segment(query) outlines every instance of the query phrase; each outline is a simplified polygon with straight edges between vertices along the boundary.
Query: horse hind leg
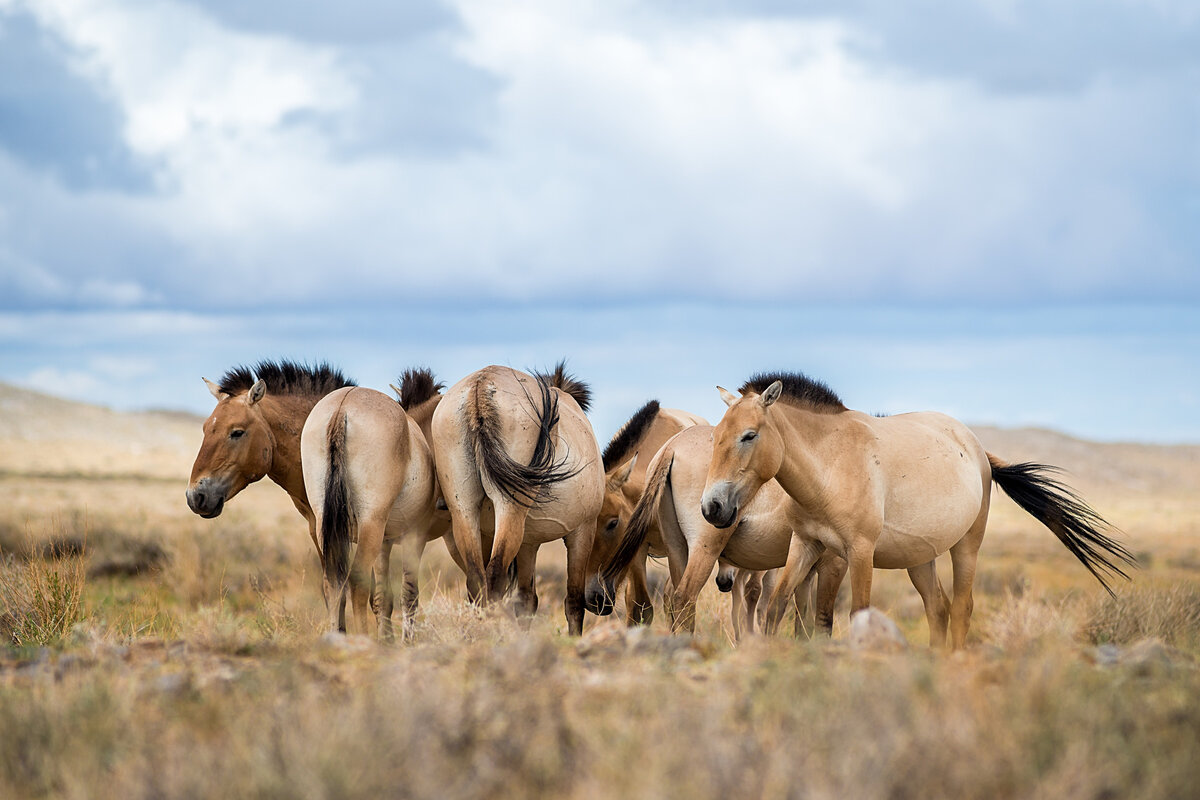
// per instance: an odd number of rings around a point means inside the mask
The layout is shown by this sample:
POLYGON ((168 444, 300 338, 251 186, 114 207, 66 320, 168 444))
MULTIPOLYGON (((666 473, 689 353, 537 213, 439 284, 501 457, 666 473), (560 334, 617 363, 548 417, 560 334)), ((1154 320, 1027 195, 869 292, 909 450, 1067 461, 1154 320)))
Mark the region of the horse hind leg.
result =
POLYGON ((930 632, 930 647, 940 648, 946 646, 947 628, 950 617, 950 602, 944 591, 937 573, 936 560, 931 560, 925 564, 907 569, 910 580, 921 596, 930 632))
POLYGON ((973 585, 976 572, 978 552, 982 541, 988 510, 986 502, 979 516, 965 537, 950 549, 953 568, 953 597, 950 609, 950 622, 951 644, 954 649, 960 649, 964 646, 969 629, 973 606, 973 585))
POLYGON ((373 582, 371 594, 371 605, 375 614, 377 635, 381 641, 390 642, 394 640, 394 632, 392 622, 392 615, 394 608, 394 598, 390 581, 390 568, 392 545, 391 540, 384 540, 376 557, 373 572, 373 582))
POLYGON ((368 605, 374 605, 378 614, 378 608, 374 597, 377 592, 383 591, 386 581, 375 580, 372 587, 373 572, 378 568, 382 555, 385 525, 387 521, 378 519, 365 519, 358 525, 358 543, 349 574, 350 594, 356 632, 365 634, 369 632, 368 605))
POLYGON ((485 575, 488 601, 495 602, 505 594, 509 586, 509 568, 518 555, 523 543, 528 509, 515 504, 496 502, 495 506, 496 520, 495 536, 485 575))
POLYGON ((567 549, 567 570, 566 593, 564 601, 564 611, 568 626, 568 635, 577 636, 582 635, 585 606, 584 596, 587 577, 587 566, 595 534, 595 520, 581 526, 566 536, 564 541, 567 549))
POLYGON ((526 544, 520 548, 516 557, 517 577, 516 593, 513 606, 515 614, 524 627, 528 627, 536 613, 539 603, 536 591, 536 562, 538 545, 526 544))

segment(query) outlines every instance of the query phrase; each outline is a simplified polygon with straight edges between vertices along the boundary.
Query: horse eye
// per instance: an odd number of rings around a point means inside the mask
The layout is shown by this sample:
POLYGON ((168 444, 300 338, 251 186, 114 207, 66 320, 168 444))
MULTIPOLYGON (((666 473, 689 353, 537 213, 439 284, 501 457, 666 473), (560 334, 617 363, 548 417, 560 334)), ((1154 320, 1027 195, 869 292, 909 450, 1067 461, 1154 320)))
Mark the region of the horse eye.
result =
POLYGON ((230 439, 240 439, 245 433, 245 431, 241 429, 236 429, 231 431, 229 435, 230 439))
POLYGON ((743 443, 747 443, 753 441, 757 436, 757 432, 752 430, 746 432, 741 436, 740 441, 743 443))
POLYGON ((614 517, 606 524, 605 529, 609 533, 613 532, 616 528, 620 518, 614 517))

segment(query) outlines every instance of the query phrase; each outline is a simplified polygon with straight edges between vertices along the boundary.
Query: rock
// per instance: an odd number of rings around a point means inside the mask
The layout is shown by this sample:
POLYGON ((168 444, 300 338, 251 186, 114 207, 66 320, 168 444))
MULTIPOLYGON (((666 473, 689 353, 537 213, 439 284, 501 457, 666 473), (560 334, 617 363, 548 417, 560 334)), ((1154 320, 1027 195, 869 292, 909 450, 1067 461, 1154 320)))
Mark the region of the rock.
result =
POLYGON ((889 652, 902 651, 908 649, 908 643, 897 625, 884 614, 875 608, 865 608, 851 615, 849 637, 851 649, 858 652, 868 651, 879 652, 889 652))

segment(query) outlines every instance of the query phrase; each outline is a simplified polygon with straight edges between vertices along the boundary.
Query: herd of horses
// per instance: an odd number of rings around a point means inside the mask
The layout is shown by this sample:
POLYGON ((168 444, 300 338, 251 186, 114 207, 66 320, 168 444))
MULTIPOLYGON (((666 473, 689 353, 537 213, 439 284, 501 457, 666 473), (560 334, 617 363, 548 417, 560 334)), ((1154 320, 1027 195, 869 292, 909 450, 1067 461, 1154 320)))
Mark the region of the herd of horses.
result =
POLYGON ((391 395, 359 386, 331 366, 266 361, 229 370, 218 383, 204 380, 218 403, 207 421, 186 494, 192 512, 211 519, 244 487, 266 476, 286 490, 305 520, 321 561, 329 630, 347 632, 346 601, 352 606, 352 629, 381 637, 394 638, 391 549, 400 546, 402 638, 410 637, 418 604, 418 570, 425 545, 439 537, 464 575, 469 600, 488 606, 509 595, 520 618, 536 613, 535 564, 540 545, 560 539, 567 546, 565 616, 570 635, 581 635, 585 612, 609 615, 622 582, 628 624, 649 624, 655 615, 646 559, 666 556, 671 578, 661 600, 673 631, 694 631, 696 597, 715 569, 719 588, 734 591, 734 633, 754 629, 758 599, 769 594, 761 627, 776 632, 790 602, 812 611, 816 628, 830 634, 839 586, 849 572, 852 612, 869 607, 873 569, 905 569, 923 599, 932 645, 962 647, 970 625, 974 577, 994 483, 1053 533, 1104 586, 1136 561, 1098 514, 1053 476, 1057 468, 1033 463, 1008 464, 986 451, 966 425, 932 411, 877 417, 849 409, 826 385, 797 373, 755 374, 735 394, 719 388, 728 410, 714 428, 699 416, 648 402, 617 432, 602 453, 587 416, 591 391, 560 364, 548 373, 528 374, 508 367, 486 366, 447 388, 426 368, 406 370, 391 395), (953 566, 952 600, 941 585, 934 561, 948 550, 953 566))

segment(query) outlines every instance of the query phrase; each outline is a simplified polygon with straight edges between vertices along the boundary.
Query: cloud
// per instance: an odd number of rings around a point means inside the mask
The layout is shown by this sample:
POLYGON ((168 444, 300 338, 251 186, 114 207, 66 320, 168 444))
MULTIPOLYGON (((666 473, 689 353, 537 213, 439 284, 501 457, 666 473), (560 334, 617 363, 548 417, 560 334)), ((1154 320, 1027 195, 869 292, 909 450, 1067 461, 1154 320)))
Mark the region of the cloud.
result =
POLYGON ((652 303, 662 300, 984 303, 1198 298, 1200 237, 1192 223, 1200 166, 1194 158, 1194 17, 1167 3, 1135 16, 1109 3, 1064 39, 1057 73, 1050 44, 1068 32, 1068 6, 980 3, 915 17, 872 2, 814 8, 810 15, 710 7, 699 13, 676 4, 469 1, 387 13, 374 2, 355 5, 322 36, 323 6, 307 4, 278 22, 269 7, 75 0, 0 6, 0 20, 26 14, 61 46, 26 48, 64 88, 46 102, 68 104, 88 86, 96 140, 148 174, 150 191, 131 192, 114 178, 80 189, 57 176, 79 159, 65 143, 36 158, 15 132, 1 137, 0 170, 18 178, 0 193, 6 263, 37 265, 32 277, 5 279, 19 308, 68 303, 234 309, 412 303, 652 303), (1121 30, 1132 30, 1136 53, 1101 56, 1121 30), (107 290, 63 293, 46 287, 90 281, 107 290), (1038 79, 1024 82, 1003 72, 1010 63, 1038 79), (65 219, 75 236, 55 238, 65 219))

